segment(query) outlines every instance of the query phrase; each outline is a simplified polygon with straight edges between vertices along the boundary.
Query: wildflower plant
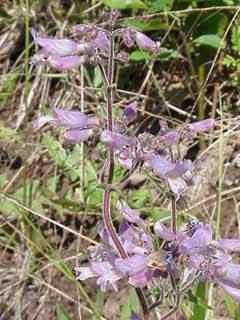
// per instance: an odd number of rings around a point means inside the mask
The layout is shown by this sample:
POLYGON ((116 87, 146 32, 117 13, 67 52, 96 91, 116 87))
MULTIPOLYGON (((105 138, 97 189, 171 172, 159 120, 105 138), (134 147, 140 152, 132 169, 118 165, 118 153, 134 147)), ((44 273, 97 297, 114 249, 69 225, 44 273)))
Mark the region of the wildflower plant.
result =
POLYGON ((160 131, 156 136, 148 133, 130 134, 129 127, 134 126, 138 116, 138 105, 136 101, 126 105, 119 119, 114 119, 113 112, 115 105, 115 63, 126 63, 129 54, 125 51, 116 52, 121 46, 129 51, 134 45, 154 55, 159 51, 159 44, 134 28, 117 28, 118 13, 113 11, 109 23, 105 23, 104 27, 91 24, 76 25, 73 29, 73 38, 53 38, 42 36, 32 29, 32 35, 35 43, 40 49, 31 60, 35 64, 45 64, 59 71, 65 71, 76 69, 81 65, 92 64, 99 67, 105 87, 106 107, 106 119, 100 119, 95 115, 87 115, 80 112, 57 108, 52 111, 52 115, 44 115, 34 121, 34 127, 39 128, 48 123, 65 128, 64 138, 71 143, 81 143, 97 135, 101 143, 106 147, 107 158, 104 164, 101 185, 104 188, 102 214, 103 224, 99 231, 101 243, 90 249, 89 264, 83 265, 76 269, 76 278, 82 281, 93 277, 102 291, 119 290, 120 283, 124 281, 135 288, 142 308, 142 315, 133 313, 131 319, 150 319, 151 311, 159 307, 162 314, 161 319, 167 319, 179 309, 182 296, 200 280, 218 284, 240 304, 240 265, 233 262, 231 252, 240 252, 240 239, 230 239, 214 240, 212 226, 193 219, 179 231, 177 227, 177 214, 176 203, 194 183, 193 169, 195 164, 191 160, 179 157, 178 146, 182 141, 192 142, 198 134, 212 130, 216 124, 212 118, 192 123, 188 123, 176 128, 169 128, 166 122, 160 122, 160 131), (133 209, 121 198, 117 203, 112 203, 112 195, 137 169, 142 169, 163 185, 168 191, 171 208, 171 223, 170 227, 157 221, 152 230, 147 221, 141 218, 139 212, 133 209), (126 170, 126 174, 119 182, 113 180, 116 160, 126 170), (121 213, 122 220, 117 229, 113 224, 112 213, 112 205, 121 213), (156 299, 150 295, 152 287, 160 287, 160 296, 156 299), (166 300, 170 296, 171 303, 166 311, 166 300), (162 245, 156 246, 156 241, 162 245))

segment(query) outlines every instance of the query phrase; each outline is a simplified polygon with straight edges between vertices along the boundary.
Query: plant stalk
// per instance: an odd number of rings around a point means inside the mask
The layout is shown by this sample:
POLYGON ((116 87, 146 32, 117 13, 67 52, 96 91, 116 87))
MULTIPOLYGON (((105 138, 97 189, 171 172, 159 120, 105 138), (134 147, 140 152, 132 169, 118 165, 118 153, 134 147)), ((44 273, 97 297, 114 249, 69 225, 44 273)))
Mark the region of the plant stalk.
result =
MULTIPOLYGON (((111 29, 110 36, 110 43, 108 63, 107 78, 106 84, 107 106, 107 128, 109 131, 113 131, 113 92, 114 88, 113 84, 114 72, 114 37, 111 29)), ((112 220, 111 213, 111 187, 109 188, 107 187, 104 192, 103 199, 103 216, 104 224, 112 239, 116 249, 118 253, 121 258, 126 259, 128 255, 123 246, 114 227, 112 220)), ((114 154, 113 150, 109 149, 108 152, 108 166, 107 181, 107 185, 111 185, 113 181, 114 169, 114 154)), ((149 312, 147 303, 143 292, 141 288, 136 288, 136 292, 139 298, 140 303, 142 307, 144 318, 144 320, 149 320, 149 312)))

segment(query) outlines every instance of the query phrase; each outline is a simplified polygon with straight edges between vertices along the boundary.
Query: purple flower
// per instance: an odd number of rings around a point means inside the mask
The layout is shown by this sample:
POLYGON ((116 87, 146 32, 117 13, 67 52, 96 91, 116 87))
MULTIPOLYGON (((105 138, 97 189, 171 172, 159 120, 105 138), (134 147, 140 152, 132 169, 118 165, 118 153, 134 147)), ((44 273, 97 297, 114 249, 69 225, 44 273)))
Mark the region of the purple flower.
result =
POLYGON ((141 320, 141 319, 140 315, 136 314, 137 313, 132 313, 132 315, 131 315, 129 320, 141 320))
POLYGON ((86 57, 84 56, 66 56, 62 57, 60 56, 56 56, 50 55, 47 59, 43 60, 43 63, 47 63, 48 64, 59 71, 66 71, 71 70, 78 67, 82 64, 86 62, 86 57))
POLYGON ((172 162, 168 160, 162 156, 155 154, 154 154, 147 159, 147 165, 151 168, 152 168, 154 173, 160 177, 164 179, 171 178, 171 179, 175 179, 181 176, 187 172, 192 170, 192 163, 190 160, 186 160, 174 162, 172 162))
POLYGON ((139 273, 143 271, 147 268, 148 262, 148 257, 143 255, 137 255, 137 254, 125 259, 119 258, 115 260, 115 265, 119 271, 123 272, 121 273, 126 273, 129 275, 133 275, 139 273))
POLYGON ((128 125, 134 121, 135 119, 136 121, 137 115, 137 102, 135 101, 125 106, 123 113, 123 118, 126 124, 128 125))
POLYGON ((117 283, 122 277, 121 273, 116 270, 109 262, 105 261, 103 262, 91 262, 89 267, 82 267, 76 268, 77 278, 77 279, 82 280, 87 280, 85 279, 96 277, 97 279, 97 283, 100 287, 103 292, 107 291, 109 289, 113 289, 116 291, 118 290, 117 283))
POLYGON ((124 29, 122 35, 124 44, 129 48, 133 47, 135 43, 136 43, 139 48, 150 52, 156 52, 158 51, 158 47, 156 43, 150 38, 144 34, 140 32, 130 28, 126 28, 128 29, 124 29))
POLYGON ((240 239, 222 239, 217 242, 219 247, 227 251, 232 252, 240 252, 240 239))
POLYGON ((161 142, 168 146, 175 145, 173 144, 178 144, 180 140, 180 132, 177 130, 171 130, 163 134, 161 134, 157 137, 159 137, 161 142))
POLYGON ((90 53, 90 47, 89 43, 85 42, 77 42, 70 39, 59 39, 47 37, 42 37, 38 36, 35 30, 32 30, 32 35, 34 39, 34 42, 42 48, 32 59, 33 64, 42 63, 47 64, 56 69, 60 71, 65 71, 70 70, 76 68, 80 65, 87 62, 88 58, 87 57, 90 53))
POLYGON ((156 222, 154 226, 154 230, 155 234, 159 236, 162 239, 168 241, 180 241, 184 239, 185 239, 186 236, 181 232, 177 232, 176 234, 163 224, 159 222, 156 222))
POLYGON ((171 191, 175 194, 178 199, 182 193, 186 190, 187 184, 183 178, 184 175, 191 172, 192 168, 192 162, 189 160, 181 160, 174 162, 171 161, 158 154, 154 154, 150 156, 148 155, 145 156, 147 166, 149 166, 153 171, 153 172, 167 183, 171 191))
POLYGON ((232 258, 226 253, 229 251, 234 251, 233 247, 236 243, 236 252, 238 252, 239 239, 224 239, 217 241, 213 241, 212 227, 208 224, 198 223, 195 227, 187 230, 183 233, 178 232, 174 238, 172 232, 167 228, 158 223, 155 226, 155 232, 162 238, 174 243, 173 247, 181 257, 186 256, 188 259, 188 264, 190 268, 201 272, 203 279, 219 284, 223 289, 239 302, 240 300, 240 265, 232 263, 232 258))
POLYGON ((110 148, 115 150, 119 150, 126 146, 134 146, 136 143, 136 139, 132 138, 122 134, 118 133, 111 132, 110 130, 104 130, 101 135, 100 140, 104 143, 110 148))
POLYGON ((189 124, 188 127, 188 128, 193 135, 207 131, 211 130, 215 125, 215 120, 211 118, 204 120, 189 124))
POLYGON ((47 37, 41 37, 37 35, 36 31, 33 29, 31 30, 34 41, 34 42, 44 49, 45 53, 50 55, 63 57, 64 56, 71 56, 77 54, 81 54, 85 53, 86 49, 86 44, 84 43, 78 43, 72 40, 68 39, 59 39, 47 37))
POLYGON ((125 45, 129 48, 133 47, 135 43, 135 31, 129 28, 128 28, 123 31, 123 41, 125 45))
POLYGON ((139 213, 139 212, 128 207, 128 206, 125 202, 121 201, 118 201, 117 206, 118 210, 120 211, 124 218, 126 220, 131 223, 139 224, 143 224, 145 222, 140 218, 139 213))
POLYGON ((53 109, 53 116, 42 116, 35 120, 33 124, 34 128, 38 129, 47 123, 52 122, 57 125, 63 127, 67 129, 66 133, 64 135, 65 139, 72 143, 76 143, 86 141, 93 133, 92 128, 98 126, 99 122, 97 118, 86 115, 78 111, 70 111, 58 108, 53 109))
POLYGON ((126 63, 129 61, 129 55, 128 53, 124 51, 119 51, 121 52, 117 53, 116 58, 118 60, 121 62, 126 63))
POLYGON ((78 280, 85 280, 89 278, 97 278, 97 283, 101 288, 104 291, 108 289, 112 289, 117 290, 118 280, 125 279, 131 284, 135 286, 145 286, 152 276, 152 272, 148 267, 148 256, 153 249, 151 237, 146 234, 142 229, 133 228, 128 224, 122 224, 120 228, 119 237, 128 256, 126 259, 119 258, 117 251, 106 229, 102 229, 100 233, 103 243, 97 246, 91 250, 91 259, 88 267, 81 267, 76 269, 78 280))
POLYGON ((150 38, 144 34, 140 32, 136 32, 135 36, 135 40, 139 48, 140 48, 147 51, 154 52, 158 51, 158 48, 155 42, 150 38))

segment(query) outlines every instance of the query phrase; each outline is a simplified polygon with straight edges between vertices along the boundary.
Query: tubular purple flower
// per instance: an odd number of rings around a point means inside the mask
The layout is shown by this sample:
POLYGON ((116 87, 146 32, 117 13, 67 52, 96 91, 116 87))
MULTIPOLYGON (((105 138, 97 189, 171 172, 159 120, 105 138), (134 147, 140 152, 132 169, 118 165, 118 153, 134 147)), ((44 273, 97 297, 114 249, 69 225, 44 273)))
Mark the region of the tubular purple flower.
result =
POLYGON ((220 281, 217 281, 217 282, 229 295, 239 303, 240 303, 240 289, 233 287, 229 286, 225 284, 220 281))
POLYGON ((135 34, 135 40, 139 48, 140 48, 147 51, 152 52, 157 52, 158 50, 157 44, 150 38, 144 34, 140 32, 137 31, 135 34))
POLYGON ((93 135, 93 130, 91 129, 81 129, 83 130, 75 129, 70 129, 72 130, 68 130, 64 135, 65 140, 66 140, 71 143, 78 143, 83 142, 89 139, 89 137, 93 135))
POLYGON ((36 31, 33 29, 31 30, 34 41, 34 42, 44 49, 44 51, 50 55, 57 56, 71 56, 77 54, 81 54, 85 53, 88 47, 86 43, 78 43, 72 40, 68 39, 58 39, 47 37, 41 37, 37 35, 36 31))
POLYGON ((205 224, 200 224, 200 225, 194 233, 193 236, 189 237, 188 238, 183 240, 180 245, 180 251, 181 253, 190 254, 194 254, 203 252, 205 250, 212 240, 212 235, 213 237, 211 226, 209 224, 203 225, 205 224))
POLYGON ((148 271, 144 271, 131 275, 129 278, 129 284, 133 285, 135 287, 142 287, 146 286, 147 283, 152 279, 153 275, 153 274, 152 270, 146 270, 148 271))
POLYGON ((119 271, 118 273, 114 267, 108 262, 91 262, 91 268, 96 275, 98 276, 97 283, 100 287, 103 292, 107 291, 107 290, 112 288, 116 291, 118 290, 117 283, 122 277, 122 276, 119 271))
POLYGON ((176 240, 176 234, 173 232, 172 232, 170 228, 168 228, 160 222, 156 222, 154 226, 154 233, 160 237, 162 239, 168 241, 172 241, 176 240))
POLYGON ((123 118, 125 122, 127 125, 134 121, 135 119, 136 121, 137 115, 137 102, 135 101, 125 106, 123 113, 123 118))
POLYGON ((91 42, 91 47, 94 49, 107 50, 109 49, 110 41, 105 31, 100 30, 98 31, 97 32, 96 36, 91 42))
POLYGON ((239 288, 240 290, 240 265, 228 262, 228 263, 223 264, 221 267, 217 268, 216 267, 215 275, 215 279, 222 282, 223 283, 230 286, 239 288))
POLYGON ((178 130, 172 130, 168 132, 163 134, 164 135, 159 135, 160 138, 162 142, 166 144, 167 145, 171 145, 178 144, 180 140, 180 134, 178 130))
POLYGON ((104 143, 110 148, 115 150, 119 150, 123 148, 125 146, 134 146, 136 143, 136 139, 123 135, 119 133, 114 133, 109 130, 104 130, 101 135, 100 138, 100 140, 104 143))
POLYGON ((145 222, 140 218, 139 213, 137 210, 134 210, 128 207, 128 205, 123 201, 118 201, 117 203, 117 207, 118 209, 126 220, 131 223, 142 224, 145 222))
POLYGON ((49 64, 50 66, 59 71, 66 71, 71 70, 78 67, 82 64, 84 64, 87 60, 86 56, 66 56, 62 57, 60 56, 56 56, 50 55, 45 61, 45 63, 49 64))
POLYGON ((161 156, 156 154, 153 155, 149 157, 147 155, 147 165, 152 168, 154 173, 160 177, 164 179, 171 178, 171 179, 175 179, 181 176, 187 172, 192 170, 192 162, 189 160, 178 161, 174 163, 169 160, 168 160, 161 156))
POLYGON ((204 120, 189 124, 188 127, 188 128, 191 132, 191 133, 195 134, 200 133, 211 130, 215 125, 215 120, 213 118, 209 118, 209 119, 204 120))
POLYGON ((55 108, 54 111, 55 118, 59 125, 71 129, 77 129, 90 128, 99 124, 98 119, 95 117, 91 117, 79 111, 70 111, 58 108, 55 108))
POLYGON ((240 252, 240 239, 222 239, 217 242, 217 246, 218 244, 219 248, 221 248, 227 251, 234 252, 240 252))
POLYGON ((87 280, 85 279, 96 277, 97 279, 97 283, 100 287, 103 292, 104 292, 109 289, 114 289, 116 292, 118 288, 117 283, 122 277, 121 273, 116 271, 112 265, 108 262, 106 261, 102 261, 104 262, 91 262, 89 267, 80 267, 75 269, 75 270, 77 274, 77 279, 80 280, 87 280))
POLYGON ((123 35, 123 41, 125 45, 129 48, 133 47, 135 43, 135 31, 129 28, 125 29, 124 28, 123 35))
POLYGON ((144 271, 147 267, 148 262, 148 258, 147 256, 139 255, 134 255, 130 257, 125 259, 117 258, 115 261, 115 265, 117 269, 123 273, 127 273, 129 275, 135 274, 144 271))

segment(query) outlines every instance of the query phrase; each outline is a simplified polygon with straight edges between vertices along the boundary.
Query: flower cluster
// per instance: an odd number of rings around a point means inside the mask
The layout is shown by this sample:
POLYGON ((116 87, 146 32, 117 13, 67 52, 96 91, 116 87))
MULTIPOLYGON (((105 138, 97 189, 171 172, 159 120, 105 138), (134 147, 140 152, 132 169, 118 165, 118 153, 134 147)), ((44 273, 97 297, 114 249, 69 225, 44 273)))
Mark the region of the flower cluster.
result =
POLYGON ((105 291, 110 288, 117 290, 119 280, 127 279, 130 284, 136 287, 144 287, 153 276, 154 272, 148 265, 149 257, 153 251, 153 243, 151 237, 144 229, 144 221, 139 216, 138 212, 129 208, 125 202, 119 202, 118 207, 124 218, 124 220, 119 229, 119 238, 127 255, 126 259, 120 258, 113 242, 106 229, 104 228, 100 231, 101 244, 91 250, 91 258, 90 265, 86 267, 80 267, 76 269, 79 280, 84 280, 92 277, 97 278, 97 283, 103 291, 105 291), (133 224, 138 223, 137 227, 133 224))
MULTIPOLYGON (((182 231, 176 230, 176 210, 172 209, 172 221, 174 220, 175 227, 169 228, 158 222, 154 225, 153 232, 146 221, 142 219, 138 211, 132 209, 122 200, 117 203, 117 208, 121 214, 123 220, 116 233, 111 218, 111 199, 114 165, 114 158, 131 174, 138 164, 143 170, 149 170, 172 194, 172 207, 192 183, 192 175, 194 164, 191 160, 179 156, 178 147, 181 142, 188 141, 192 142, 197 135, 212 130, 216 124, 213 118, 185 124, 176 128, 169 128, 166 122, 161 121, 159 133, 154 136, 148 133, 144 133, 131 135, 138 118, 138 103, 134 101, 124 107, 121 118, 113 122, 113 87, 114 64, 116 60, 127 61, 127 51, 114 52, 114 43, 115 37, 121 37, 118 48, 123 44, 128 48, 135 46, 154 54, 158 53, 158 47, 157 43, 141 32, 132 28, 124 28, 108 31, 94 25, 87 25, 83 24, 73 27, 73 39, 42 37, 34 29, 32 32, 34 43, 42 48, 33 58, 33 63, 44 63, 60 71, 67 71, 77 68, 84 63, 93 63, 99 66, 103 76, 107 98, 107 121, 101 121, 97 116, 84 114, 78 111, 69 110, 58 108, 53 109, 52 115, 45 115, 34 121, 34 127, 38 129, 49 122, 64 129, 64 138, 71 143, 82 143, 95 134, 108 150, 108 165, 103 167, 109 169, 107 183, 108 185, 104 191, 103 211, 105 224, 99 232, 101 243, 90 250, 89 264, 76 269, 78 280, 84 280, 94 278, 102 291, 112 289, 117 291, 122 280, 137 288, 144 288, 158 280, 167 279, 171 284, 176 307, 179 300, 178 296, 193 285, 195 280, 209 281, 218 284, 227 292, 240 303, 240 266, 233 262, 230 252, 240 252, 240 239, 231 239, 213 240, 213 232, 211 226, 197 221, 192 222, 182 231), (161 248, 156 248, 155 243, 163 241, 161 248)), ((146 303, 142 300, 143 312, 146 316, 149 312, 146 303)), ((130 320, 136 320, 141 319, 139 315, 132 313, 130 320)), ((140 300, 144 298, 144 294, 140 293, 140 300)))
POLYGON ((155 233, 162 239, 168 242, 168 248, 174 248, 176 257, 180 257, 181 261, 185 263, 187 268, 199 274, 199 279, 213 282, 218 284, 235 299, 240 303, 240 265, 233 263, 232 258, 229 254, 231 252, 240 252, 240 239, 223 239, 217 241, 213 240, 213 232, 210 225, 194 221, 194 224, 189 225, 185 232, 180 232, 174 233, 169 229, 159 222, 155 226, 155 233))

